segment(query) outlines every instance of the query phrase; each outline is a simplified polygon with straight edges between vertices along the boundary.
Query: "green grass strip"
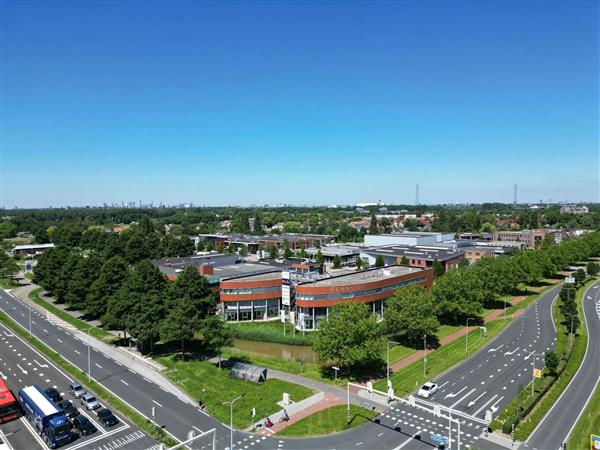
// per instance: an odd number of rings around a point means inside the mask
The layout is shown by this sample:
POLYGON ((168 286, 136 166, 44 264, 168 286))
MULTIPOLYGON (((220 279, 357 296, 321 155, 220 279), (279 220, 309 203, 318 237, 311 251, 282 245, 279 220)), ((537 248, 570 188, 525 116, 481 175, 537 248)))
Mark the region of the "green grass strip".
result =
POLYGON ((568 442, 568 448, 577 449, 586 449, 590 444, 590 437, 592 433, 600 436, 600 408, 597 406, 600 405, 600 384, 598 384, 591 399, 572 432, 568 442))
POLYGON ((235 338, 245 340, 261 342, 268 342, 286 344, 291 345, 308 346, 312 345, 317 332, 302 333, 294 329, 293 324, 286 324, 284 329, 284 325, 280 320, 274 321, 232 323, 230 327, 233 333, 235 338))
MULTIPOLYGON (((29 292, 29 299, 35 303, 66 322, 72 325, 83 332, 87 332, 91 325, 81 320, 74 317, 40 297, 40 295, 43 290, 42 287, 29 292)), ((98 339, 108 342, 116 338, 114 335, 98 327, 95 327, 90 330, 90 335, 98 339)))
POLYGON ((243 395, 240 400, 236 401, 233 410, 233 424, 235 428, 244 429, 252 425, 251 409, 256 408, 256 421, 283 409, 276 403, 282 401, 283 393, 289 393, 293 402, 298 402, 316 393, 310 388, 277 379, 268 379, 264 384, 257 384, 232 378, 229 370, 224 368, 220 369, 210 362, 203 360, 195 360, 183 361, 177 356, 157 358, 157 361, 168 368, 163 374, 168 377, 185 391, 188 395, 197 400, 202 400, 207 410, 220 421, 229 424, 230 420, 230 406, 222 403, 243 395))
POLYGON ((370 410, 353 405, 351 405, 350 412, 351 422, 347 422, 347 405, 337 405, 332 407, 319 411, 296 422, 278 432, 276 436, 292 436, 296 437, 303 436, 312 436, 328 434, 347 430, 363 424, 373 419, 378 414, 370 410))
POLYGON ((67 373, 75 380, 86 386, 86 388, 104 400, 111 408, 127 418, 143 431, 169 447, 176 445, 178 443, 162 429, 151 422, 135 410, 98 383, 92 380, 88 383, 81 380, 87 380, 87 374, 69 362, 34 336, 30 337, 28 332, 15 322, 3 312, 0 312, 0 321, 41 353, 67 373))

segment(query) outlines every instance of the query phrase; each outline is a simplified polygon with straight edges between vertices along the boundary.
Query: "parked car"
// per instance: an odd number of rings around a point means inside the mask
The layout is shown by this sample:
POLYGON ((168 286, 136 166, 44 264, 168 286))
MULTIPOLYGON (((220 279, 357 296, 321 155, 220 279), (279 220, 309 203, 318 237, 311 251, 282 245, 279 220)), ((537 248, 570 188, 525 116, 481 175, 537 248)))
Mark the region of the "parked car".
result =
POLYGON ((99 411, 98 410, 97 416, 104 426, 109 427, 113 426, 119 423, 119 419, 109 410, 105 408, 104 408, 99 411))
POLYGON ((80 400, 81 404, 85 406, 87 410, 92 410, 96 409, 100 407, 100 405, 97 399, 91 394, 86 392, 81 398, 80 400))
POLYGON ((419 390, 417 395, 424 398, 428 398, 430 397, 437 392, 439 388, 437 384, 435 383, 430 382, 426 382, 419 390))
POLYGON ((69 384, 69 393, 72 395, 76 398, 81 398, 86 392, 84 388, 78 383, 74 382, 69 384))
POLYGON ((78 415, 79 411, 73 405, 69 400, 63 400, 59 402, 58 401, 57 405, 68 418, 72 418, 78 415))
POLYGON ((91 421, 87 417, 80 415, 73 419, 73 425, 80 434, 84 436, 92 434, 98 430, 91 421))
POLYGON ((45 392, 52 401, 56 403, 60 402, 62 399, 60 392, 55 388, 53 387, 49 387, 45 389, 45 392))

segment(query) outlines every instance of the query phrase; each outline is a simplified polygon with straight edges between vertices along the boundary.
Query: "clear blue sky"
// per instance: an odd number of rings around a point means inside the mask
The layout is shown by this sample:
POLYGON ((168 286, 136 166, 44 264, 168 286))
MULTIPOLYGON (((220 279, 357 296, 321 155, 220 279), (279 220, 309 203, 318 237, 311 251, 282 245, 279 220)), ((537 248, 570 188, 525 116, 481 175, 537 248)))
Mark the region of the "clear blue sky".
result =
POLYGON ((292 203, 301 204, 353 203, 361 201, 414 202, 415 183, 420 183, 421 202, 512 201, 512 185, 519 183, 519 201, 558 200, 599 201, 598 126, 598 3, 594 1, 330 2, 66 2, 4 1, 2 7, 2 202, 4 206, 36 207, 128 201, 210 204, 292 203))

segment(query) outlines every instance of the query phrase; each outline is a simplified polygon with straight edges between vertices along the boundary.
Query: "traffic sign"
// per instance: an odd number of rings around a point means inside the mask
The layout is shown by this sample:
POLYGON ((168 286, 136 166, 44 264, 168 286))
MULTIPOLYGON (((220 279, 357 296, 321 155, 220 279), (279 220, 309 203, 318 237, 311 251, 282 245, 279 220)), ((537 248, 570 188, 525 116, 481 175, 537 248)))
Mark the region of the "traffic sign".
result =
POLYGON ((489 423, 493 420, 493 418, 492 411, 488 410, 486 410, 485 417, 485 421, 489 423))
POLYGON ((441 413, 441 408, 439 404, 434 404, 433 407, 433 412, 434 416, 439 417, 440 417, 441 413))
POLYGON ((591 450, 600 450, 600 435, 591 434, 590 441, 590 446, 591 450))
POLYGON ((415 407, 416 403, 416 400, 414 396, 413 395, 409 395, 408 399, 411 407, 415 407))
POLYGON ((533 376, 536 378, 541 378, 542 376, 542 370, 540 369, 534 369, 533 372, 533 376))

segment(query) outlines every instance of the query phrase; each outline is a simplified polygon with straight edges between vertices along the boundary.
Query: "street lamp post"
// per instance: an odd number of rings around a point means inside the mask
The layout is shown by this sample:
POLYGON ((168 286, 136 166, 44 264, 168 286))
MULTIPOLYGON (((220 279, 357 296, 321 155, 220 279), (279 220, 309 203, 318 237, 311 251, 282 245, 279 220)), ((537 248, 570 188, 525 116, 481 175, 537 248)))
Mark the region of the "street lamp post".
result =
POLYGON ((576 313, 565 313, 565 315, 570 316, 571 321, 570 322, 570 345, 572 349, 573 343, 573 333, 574 317, 578 314, 576 313))
POLYGON ((234 449, 233 448, 233 403, 242 398, 242 395, 239 396, 230 401, 224 402, 221 404, 229 404, 230 406, 230 450, 234 449))
POLYGON ((389 376, 390 374, 390 344, 402 345, 396 341, 392 341, 388 340, 387 343, 387 367, 386 376, 388 388, 389 388, 389 384, 390 380, 389 376))
POLYGON ((90 326, 86 331, 87 335, 88 351, 88 382, 91 381, 91 360, 90 341, 90 333, 91 329, 96 328, 98 328, 95 326, 90 326))
POLYGON ((535 364, 535 357, 537 356, 544 355, 544 353, 533 353, 532 356, 532 398, 534 394, 534 384, 535 378, 534 374, 535 364))
POLYGON ((32 308, 30 304, 29 306, 29 332, 30 338, 32 335, 32 327, 31 312, 32 308))
POLYGON ((466 322, 465 335, 466 339, 465 344, 465 354, 468 355, 468 337, 469 331, 468 333, 469 320, 475 320, 475 318, 467 318, 466 322))
POLYGON ((423 359, 424 365, 424 377, 426 376, 427 370, 427 353, 426 340, 427 336, 425 333, 424 338, 424 361, 423 359))

